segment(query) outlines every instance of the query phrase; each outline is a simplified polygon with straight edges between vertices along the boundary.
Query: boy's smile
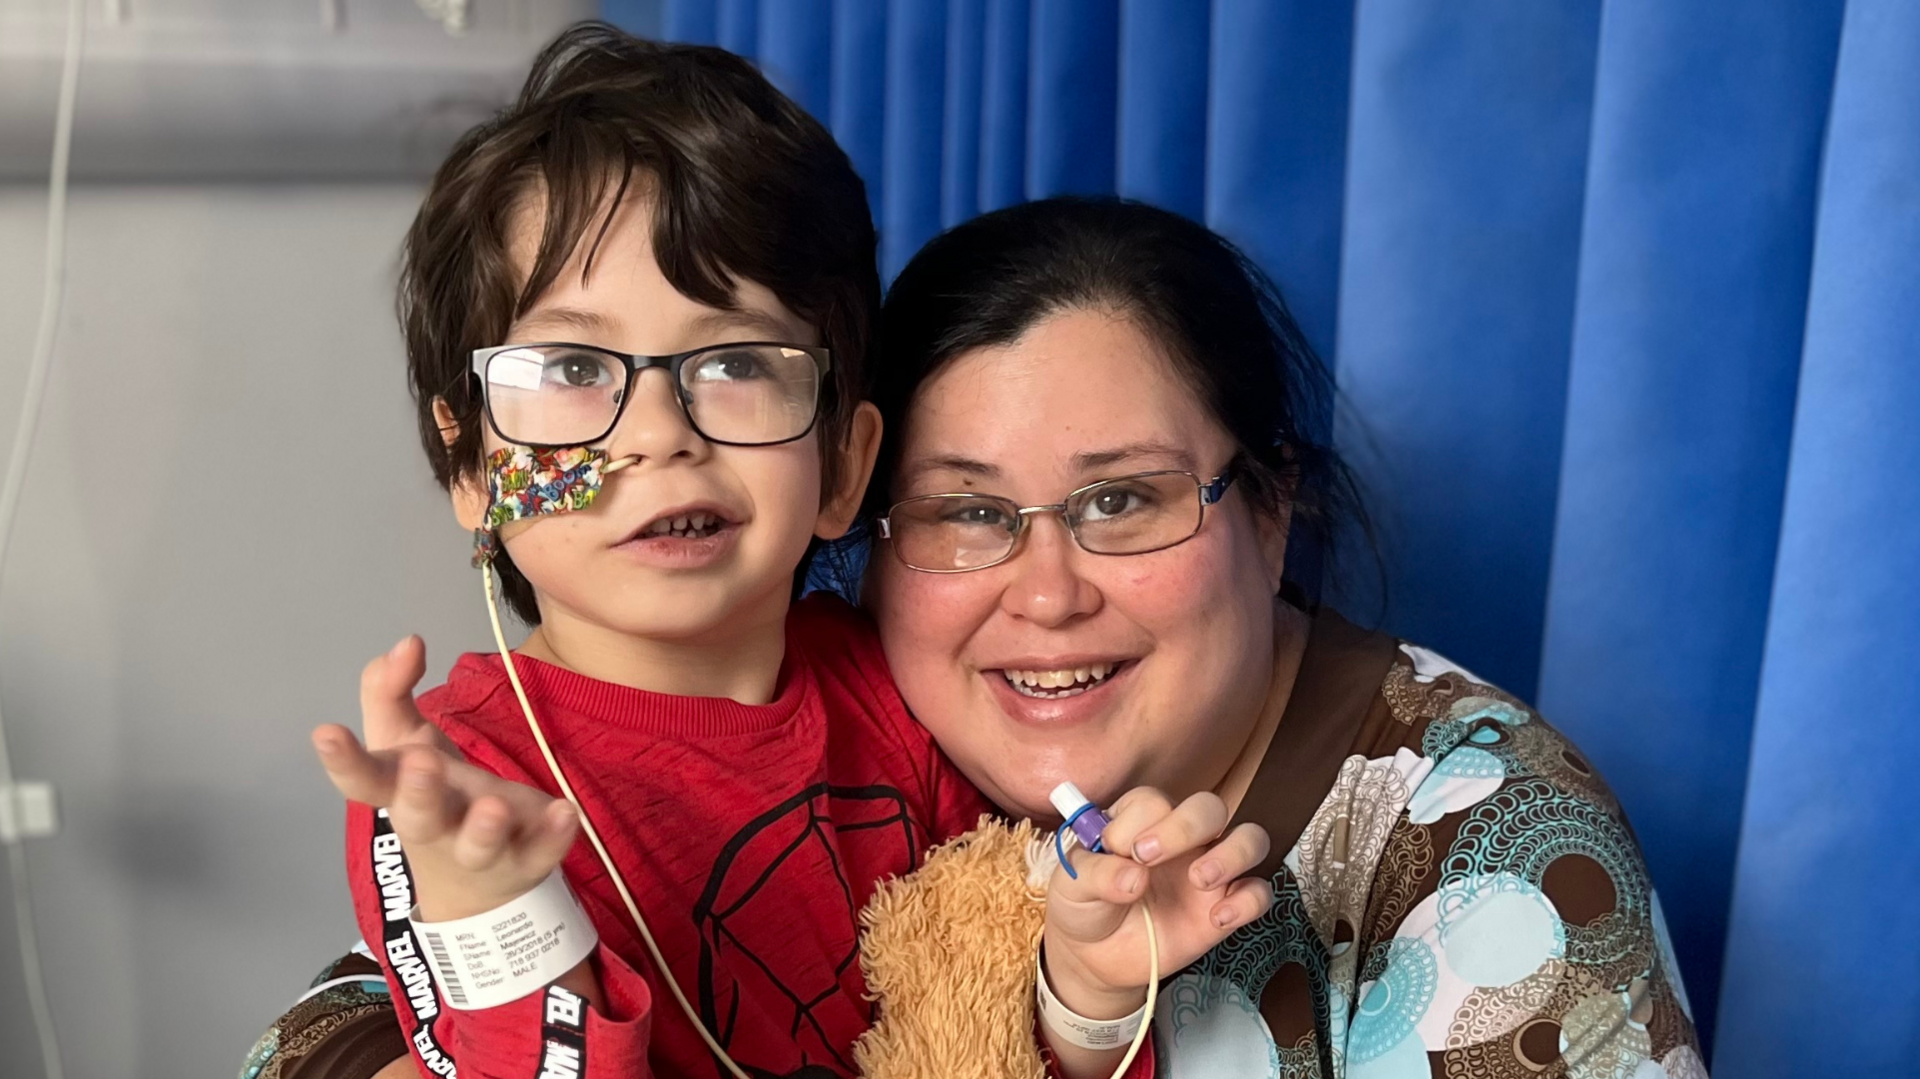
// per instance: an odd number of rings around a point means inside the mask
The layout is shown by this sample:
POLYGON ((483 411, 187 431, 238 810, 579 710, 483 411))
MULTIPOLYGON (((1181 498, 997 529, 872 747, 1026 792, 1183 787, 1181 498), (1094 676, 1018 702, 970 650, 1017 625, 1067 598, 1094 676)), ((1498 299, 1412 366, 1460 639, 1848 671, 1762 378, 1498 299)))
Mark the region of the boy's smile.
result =
POLYGON ((723 560, 731 551, 745 523, 738 515, 710 500, 674 507, 660 513, 655 519, 618 542, 615 547, 641 564, 666 569, 700 569, 723 560))

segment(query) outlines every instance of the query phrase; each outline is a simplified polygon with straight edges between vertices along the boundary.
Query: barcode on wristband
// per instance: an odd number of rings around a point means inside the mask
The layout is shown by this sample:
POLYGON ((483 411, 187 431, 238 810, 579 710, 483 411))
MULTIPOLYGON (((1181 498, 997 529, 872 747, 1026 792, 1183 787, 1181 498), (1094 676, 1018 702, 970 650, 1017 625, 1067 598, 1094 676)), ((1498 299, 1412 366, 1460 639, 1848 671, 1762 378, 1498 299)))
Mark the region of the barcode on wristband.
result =
POLYGON ((467 1000, 457 969, 441 934, 434 932, 421 932, 427 941, 440 976, 441 983, 451 1004, 457 1007, 465 1007, 467 1000))

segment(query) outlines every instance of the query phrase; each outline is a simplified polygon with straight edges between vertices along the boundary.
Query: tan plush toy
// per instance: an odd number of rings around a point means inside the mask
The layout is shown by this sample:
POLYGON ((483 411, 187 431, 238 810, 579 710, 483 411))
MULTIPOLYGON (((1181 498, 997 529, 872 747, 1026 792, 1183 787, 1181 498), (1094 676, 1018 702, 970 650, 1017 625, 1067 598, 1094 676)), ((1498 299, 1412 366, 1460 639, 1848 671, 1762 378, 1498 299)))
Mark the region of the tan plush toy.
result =
POLYGON ((855 1061, 866 1079, 1044 1079, 1046 1070, 1035 1041, 1035 955, 1043 930, 1047 879, 1056 863, 1051 834, 1023 821, 1014 826, 985 815, 975 829, 932 851, 917 872, 884 882, 862 912, 861 958, 871 996, 879 1003, 877 1022, 854 1046, 855 1061))

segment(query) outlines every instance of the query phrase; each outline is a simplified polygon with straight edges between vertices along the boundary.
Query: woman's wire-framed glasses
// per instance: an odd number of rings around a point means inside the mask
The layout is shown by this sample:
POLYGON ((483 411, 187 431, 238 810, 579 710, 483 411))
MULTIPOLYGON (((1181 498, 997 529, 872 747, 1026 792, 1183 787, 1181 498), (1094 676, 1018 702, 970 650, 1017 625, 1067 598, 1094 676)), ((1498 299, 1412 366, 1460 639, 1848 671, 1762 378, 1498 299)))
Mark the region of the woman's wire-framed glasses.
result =
POLYGON ((1058 503, 1024 507, 1000 496, 969 493, 946 493, 918 496, 897 502, 876 523, 879 534, 908 568, 931 573, 958 573, 988 568, 1012 558, 1033 517, 1045 514, 1059 515, 1077 545, 1090 553, 1106 555, 1144 554, 1178 545, 1199 533, 1206 507, 1223 499, 1237 471, 1231 464, 1217 476, 1204 480, 1185 470, 1149 471, 1098 481, 1070 492, 1058 503))

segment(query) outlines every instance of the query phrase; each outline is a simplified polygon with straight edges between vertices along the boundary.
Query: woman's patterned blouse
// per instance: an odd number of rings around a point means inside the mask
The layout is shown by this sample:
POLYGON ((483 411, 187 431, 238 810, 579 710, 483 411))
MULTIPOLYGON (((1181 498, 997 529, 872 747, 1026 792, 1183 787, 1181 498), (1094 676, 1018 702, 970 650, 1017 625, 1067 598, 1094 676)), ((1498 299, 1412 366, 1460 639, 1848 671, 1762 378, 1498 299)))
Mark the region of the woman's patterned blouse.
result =
POLYGON ((1569 1076, 1575 1079, 1701 1079, 1706 1073, 1648 872, 1620 807, 1590 762, 1521 702, 1431 652, 1356 628, 1329 611, 1317 615, 1289 701, 1237 819, 1264 824, 1274 841, 1272 910, 1170 981, 1161 992, 1156 1023, 1161 1076, 1399 1079, 1569 1076))

